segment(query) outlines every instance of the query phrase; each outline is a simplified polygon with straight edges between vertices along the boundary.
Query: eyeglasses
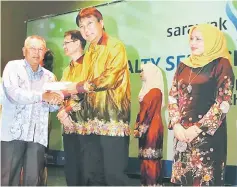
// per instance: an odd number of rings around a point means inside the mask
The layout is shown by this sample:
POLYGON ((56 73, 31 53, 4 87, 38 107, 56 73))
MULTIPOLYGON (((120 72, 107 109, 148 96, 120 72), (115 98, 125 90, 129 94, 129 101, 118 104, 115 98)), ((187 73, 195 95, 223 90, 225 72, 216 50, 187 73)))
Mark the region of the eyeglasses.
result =
POLYGON ((43 53, 45 50, 45 48, 41 48, 29 47, 28 49, 32 52, 38 52, 43 53))
POLYGON ((64 42, 62 45, 64 46, 68 44, 79 40, 71 40, 73 41, 64 42))

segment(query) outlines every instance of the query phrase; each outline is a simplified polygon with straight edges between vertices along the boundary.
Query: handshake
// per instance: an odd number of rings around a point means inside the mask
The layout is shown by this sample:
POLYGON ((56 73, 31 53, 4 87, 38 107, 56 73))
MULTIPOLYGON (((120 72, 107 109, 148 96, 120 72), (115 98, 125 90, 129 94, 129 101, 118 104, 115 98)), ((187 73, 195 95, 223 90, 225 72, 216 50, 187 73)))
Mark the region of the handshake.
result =
MULTIPOLYGON (((64 95, 62 91, 66 91, 66 93, 71 95, 79 93, 78 92, 77 87, 77 83, 67 82, 47 82, 49 83, 45 83, 44 87, 43 85, 43 90, 45 90, 45 91, 42 96, 43 101, 44 101, 50 104, 54 105, 58 105, 63 103, 64 99, 64 95)), ((83 91, 85 90, 81 89, 79 89, 83 91)), ((83 87, 83 84, 80 86, 83 87)))
POLYGON ((64 99, 64 94, 63 96, 62 92, 55 92, 48 91, 44 92, 42 96, 42 100, 52 105, 59 105, 63 103, 64 99))
POLYGON ((67 94, 72 95, 80 93, 88 92, 89 90, 90 84, 87 82, 74 83, 70 82, 48 82, 50 83, 46 83, 43 87, 43 90, 45 90, 42 97, 43 99, 43 101, 47 102, 50 104, 62 104, 64 99, 64 95, 62 91, 65 91, 67 94))

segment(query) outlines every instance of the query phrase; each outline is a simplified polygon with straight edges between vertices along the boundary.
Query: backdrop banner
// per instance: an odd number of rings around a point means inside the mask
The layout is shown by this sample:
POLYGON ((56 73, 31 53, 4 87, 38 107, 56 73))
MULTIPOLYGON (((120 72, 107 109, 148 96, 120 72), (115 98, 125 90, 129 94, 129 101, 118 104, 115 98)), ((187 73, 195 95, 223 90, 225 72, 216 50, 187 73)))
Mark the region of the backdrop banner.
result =
MULTIPOLYGON (((168 99, 168 92, 170 88, 175 71, 179 63, 190 54, 190 50, 188 42, 188 33, 191 26, 200 23, 210 23, 214 25, 224 32, 227 39, 228 47, 232 60, 232 64, 234 71, 236 79, 237 78, 237 1, 139 1, 124 1, 109 3, 97 8, 102 12, 104 19, 106 32, 110 35, 118 38, 123 41, 126 47, 130 72, 132 97, 131 128, 133 128, 136 117, 139 110, 138 96, 141 86, 141 81, 139 76, 140 70, 140 64, 151 62, 160 67, 163 71, 165 87, 165 100, 167 105, 168 99)), ((47 47, 55 53, 54 71, 59 81, 65 68, 71 60, 64 55, 63 46, 64 32, 73 29, 78 29, 75 21, 78 11, 50 17, 45 17, 35 20, 29 20, 27 23, 27 35, 31 35, 35 34, 43 36, 47 42, 47 47)), ((228 151, 227 166, 228 164, 227 172, 230 172, 227 178, 231 183, 237 184, 237 119, 237 79, 236 80, 232 102, 233 103, 227 117, 228 129, 228 151), (229 175, 235 175, 235 178, 228 179, 229 175)), ((167 130, 168 118, 167 106, 162 112, 164 126, 165 126, 163 158, 165 163, 165 176, 169 177, 171 173, 171 162, 173 155, 173 131, 167 130)), ((56 118, 56 114, 53 114, 53 127, 50 137, 50 149, 53 154, 62 156, 59 159, 51 157, 58 164, 63 163, 63 155, 60 151, 63 151, 62 138, 62 126, 56 118)), ((138 140, 131 136, 130 141, 130 150, 129 155, 132 160, 137 160, 138 150, 138 140)), ((139 173, 139 166, 135 166, 138 170, 139 173)), ((134 166, 130 162, 129 166, 134 166)))

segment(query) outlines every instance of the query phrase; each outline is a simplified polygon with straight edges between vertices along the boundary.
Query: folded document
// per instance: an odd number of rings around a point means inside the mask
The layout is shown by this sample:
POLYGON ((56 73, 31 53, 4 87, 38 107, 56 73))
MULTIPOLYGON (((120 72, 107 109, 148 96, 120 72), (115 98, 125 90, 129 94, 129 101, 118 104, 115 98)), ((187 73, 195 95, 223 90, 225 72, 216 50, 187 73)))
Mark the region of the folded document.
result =
POLYGON ((58 91, 66 89, 68 85, 72 83, 73 82, 47 82, 49 83, 45 83, 43 86, 43 90, 48 91, 58 91))

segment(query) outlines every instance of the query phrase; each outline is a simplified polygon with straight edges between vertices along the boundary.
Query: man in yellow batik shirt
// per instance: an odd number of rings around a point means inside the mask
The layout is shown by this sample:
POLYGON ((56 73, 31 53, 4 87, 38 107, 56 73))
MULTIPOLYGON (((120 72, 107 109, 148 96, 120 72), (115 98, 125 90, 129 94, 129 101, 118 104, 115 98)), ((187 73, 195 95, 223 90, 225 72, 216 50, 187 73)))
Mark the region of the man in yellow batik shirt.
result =
MULTIPOLYGON (((60 121, 63 125, 63 138, 65 158, 65 163, 64 168, 66 180, 68 186, 77 186, 98 185, 103 181, 99 175, 103 175, 102 168, 100 173, 98 170, 97 175, 93 174, 94 170, 93 167, 85 167, 85 162, 88 160, 90 160, 91 165, 94 166, 98 163, 96 155, 91 155, 90 152, 91 149, 100 149, 100 146, 95 146, 98 140, 91 136, 85 136, 81 130, 81 126, 85 126, 84 125, 86 119, 84 116, 84 110, 82 110, 82 105, 84 98, 84 94, 78 94, 71 97, 65 97, 64 104, 61 108, 57 116, 60 121)), ((83 38, 78 30, 71 30, 64 33, 64 41, 63 46, 65 54, 66 55, 71 58, 71 61, 64 71, 61 81, 66 82, 77 82, 83 80, 82 73, 83 57, 84 49, 86 42, 83 38)))
POLYGON ((83 38, 90 43, 83 60, 82 76, 84 77, 84 81, 80 81, 67 86, 67 95, 72 94, 85 93, 86 102, 84 104, 86 109, 84 115, 86 116, 87 120, 85 124, 81 129, 84 134, 90 135, 94 134, 97 135, 98 141, 100 143, 101 151, 95 150, 90 153, 92 154, 101 155, 100 167, 104 169, 105 185, 114 186, 136 185, 132 180, 128 178, 125 172, 127 167, 128 159, 128 153, 130 129, 129 127, 130 117, 130 86, 129 71, 125 47, 123 43, 117 39, 109 36, 105 31, 102 14, 95 8, 90 7, 81 10, 76 18, 76 22, 80 29, 83 38))

